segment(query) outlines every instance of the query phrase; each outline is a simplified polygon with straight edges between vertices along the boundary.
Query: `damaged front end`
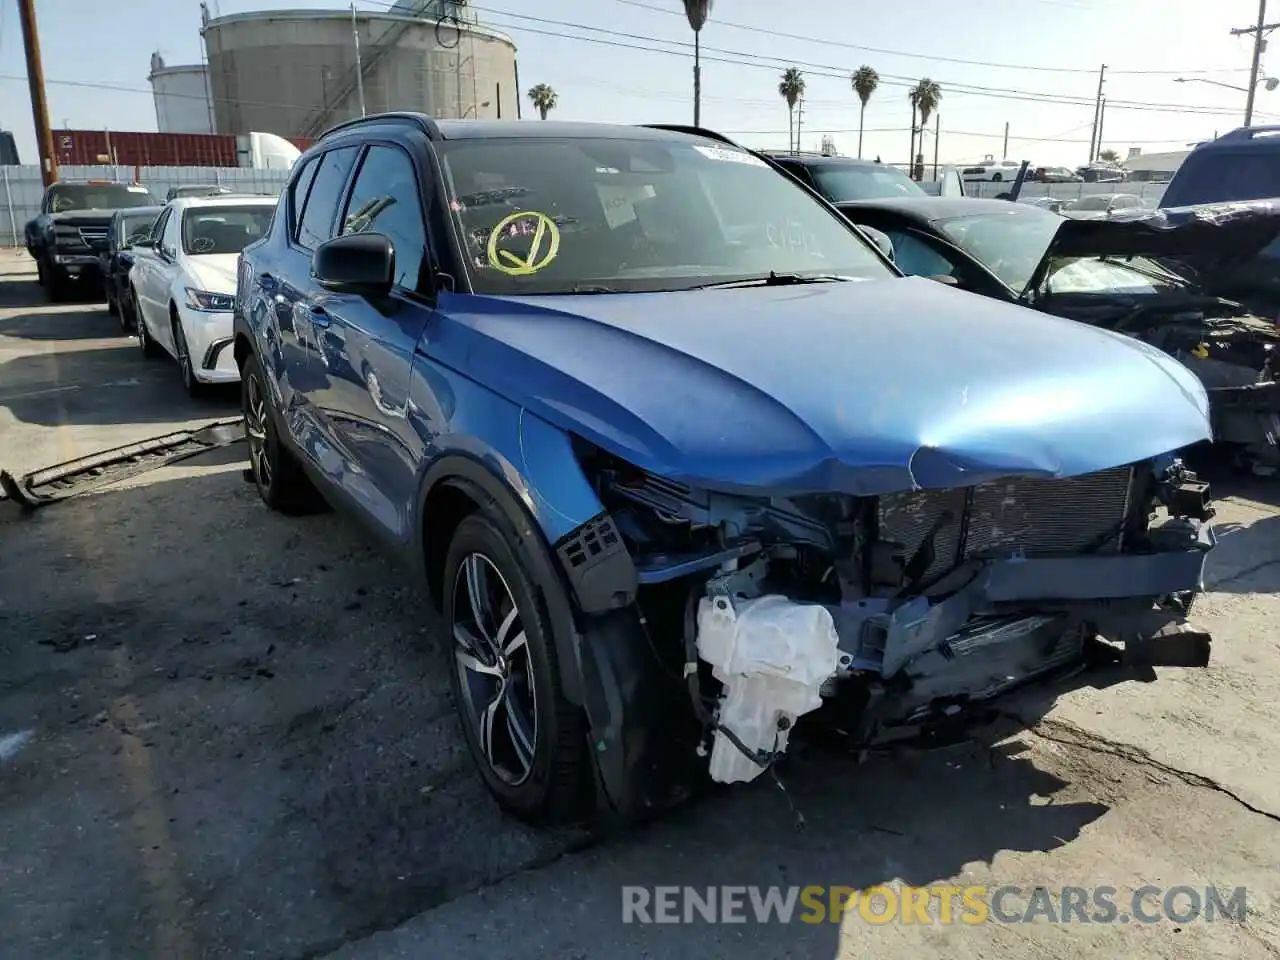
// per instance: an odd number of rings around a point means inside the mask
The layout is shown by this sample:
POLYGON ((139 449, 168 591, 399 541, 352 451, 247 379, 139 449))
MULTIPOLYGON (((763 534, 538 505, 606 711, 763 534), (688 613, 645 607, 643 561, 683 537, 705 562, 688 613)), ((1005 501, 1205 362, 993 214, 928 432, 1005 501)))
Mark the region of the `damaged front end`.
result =
POLYGON ((583 442, 578 459, 607 511, 593 522, 597 541, 629 554, 635 569, 634 604, 597 619, 614 625, 630 612, 656 670, 626 665, 616 629, 604 636, 585 623, 581 638, 584 673, 598 679, 608 670, 616 681, 591 712, 606 789, 656 773, 675 748, 697 756, 714 781, 747 781, 766 771, 803 715, 863 746, 949 721, 1030 680, 1083 663, 1091 646, 1103 644, 1145 664, 1206 665, 1210 638, 1190 631, 1185 616, 1201 585, 1206 555, 1213 544, 1208 488, 1171 456, 1067 478, 1012 477, 967 487, 861 496, 838 494, 754 497, 702 489, 651 474, 583 442))

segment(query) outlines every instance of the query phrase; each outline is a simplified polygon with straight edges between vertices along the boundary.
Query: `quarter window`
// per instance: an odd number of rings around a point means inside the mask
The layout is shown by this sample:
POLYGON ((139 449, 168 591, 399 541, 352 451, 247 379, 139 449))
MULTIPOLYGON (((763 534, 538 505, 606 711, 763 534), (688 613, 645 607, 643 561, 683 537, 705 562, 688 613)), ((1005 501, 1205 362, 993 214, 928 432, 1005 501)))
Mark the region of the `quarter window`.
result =
POLYGON ((332 238, 335 217, 352 163, 357 152, 357 147, 345 147, 329 151, 321 157, 303 209, 296 242, 305 248, 311 249, 332 238))
POLYGON ((359 168, 343 218, 341 231, 343 235, 360 232, 378 233, 391 240, 395 251, 396 285, 409 290, 418 290, 420 271, 426 248, 426 235, 416 171, 408 155, 397 147, 370 146, 359 168))
POLYGON ((305 162, 302 168, 291 184, 288 195, 289 225, 290 237, 296 239, 308 191, 314 179, 319 163, 320 157, 312 157, 305 162))

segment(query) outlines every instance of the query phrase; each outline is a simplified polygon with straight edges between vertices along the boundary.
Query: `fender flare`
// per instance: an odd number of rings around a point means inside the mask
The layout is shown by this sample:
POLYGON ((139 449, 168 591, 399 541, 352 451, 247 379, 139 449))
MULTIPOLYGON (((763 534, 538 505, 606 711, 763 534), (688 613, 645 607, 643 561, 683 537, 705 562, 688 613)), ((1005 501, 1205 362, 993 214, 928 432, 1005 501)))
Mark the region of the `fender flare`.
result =
POLYGON ((557 587, 543 592, 558 659, 562 691, 566 699, 576 706, 584 706, 583 678, 577 627, 570 599, 570 589, 531 513, 508 483, 474 456, 463 453, 451 453, 443 456, 428 468, 420 485, 416 501, 413 550, 423 582, 427 582, 425 528, 428 521, 425 505, 430 493, 442 484, 458 487, 472 499, 482 505, 489 504, 501 513, 519 539, 519 544, 540 583, 557 587))

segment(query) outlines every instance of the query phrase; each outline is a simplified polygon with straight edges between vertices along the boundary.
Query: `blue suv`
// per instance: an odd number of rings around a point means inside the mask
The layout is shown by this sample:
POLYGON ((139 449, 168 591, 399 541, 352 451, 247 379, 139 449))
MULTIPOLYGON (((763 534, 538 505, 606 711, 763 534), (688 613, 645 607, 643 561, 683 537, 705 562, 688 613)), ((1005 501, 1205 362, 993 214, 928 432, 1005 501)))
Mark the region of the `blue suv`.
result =
MULTIPOLYGON (((634 815, 676 800, 703 781, 743 782, 764 774, 783 752, 796 721, 833 724, 859 743, 903 727, 948 723, 1026 680, 1080 664, 1100 630, 1151 662, 1188 647, 1182 624, 1212 539, 1204 490, 1172 454, 1209 436, 1205 389, 1183 365, 1142 343, 902 274, 824 199, 750 152, 707 130, 545 122, 435 121, 418 114, 384 114, 332 129, 297 161, 268 234, 241 254, 233 327, 253 481, 268 507, 295 513, 331 504, 355 516, 414 568, 443 617, 447 667, 466 742, 486 785, 505 809, 532 822, 573 820, 598 812, 634 815)), ((1207 663, 1208 637, 1196 637, 1191 662, 1207 663)))

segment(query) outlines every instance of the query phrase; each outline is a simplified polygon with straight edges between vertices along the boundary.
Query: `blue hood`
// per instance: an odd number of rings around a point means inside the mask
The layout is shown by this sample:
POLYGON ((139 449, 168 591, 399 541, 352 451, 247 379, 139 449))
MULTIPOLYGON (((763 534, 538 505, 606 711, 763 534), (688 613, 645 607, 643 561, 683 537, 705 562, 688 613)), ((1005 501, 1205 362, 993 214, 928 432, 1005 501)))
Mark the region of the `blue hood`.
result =
POLYGON ((1007 475, 1068 476, 1120 465, 1175 450, 1210 437, 1207 395, 1195 375, 1164 353, 1130 338, 946 287, 929 279, 897 279, 671 293, 526 297, 442 295, 441 322, 428 333, 422 349, 549 421, 642 468, 673 479, 724 490, 777 494, 829 491, 859 494, 968 485, 1007 475))

